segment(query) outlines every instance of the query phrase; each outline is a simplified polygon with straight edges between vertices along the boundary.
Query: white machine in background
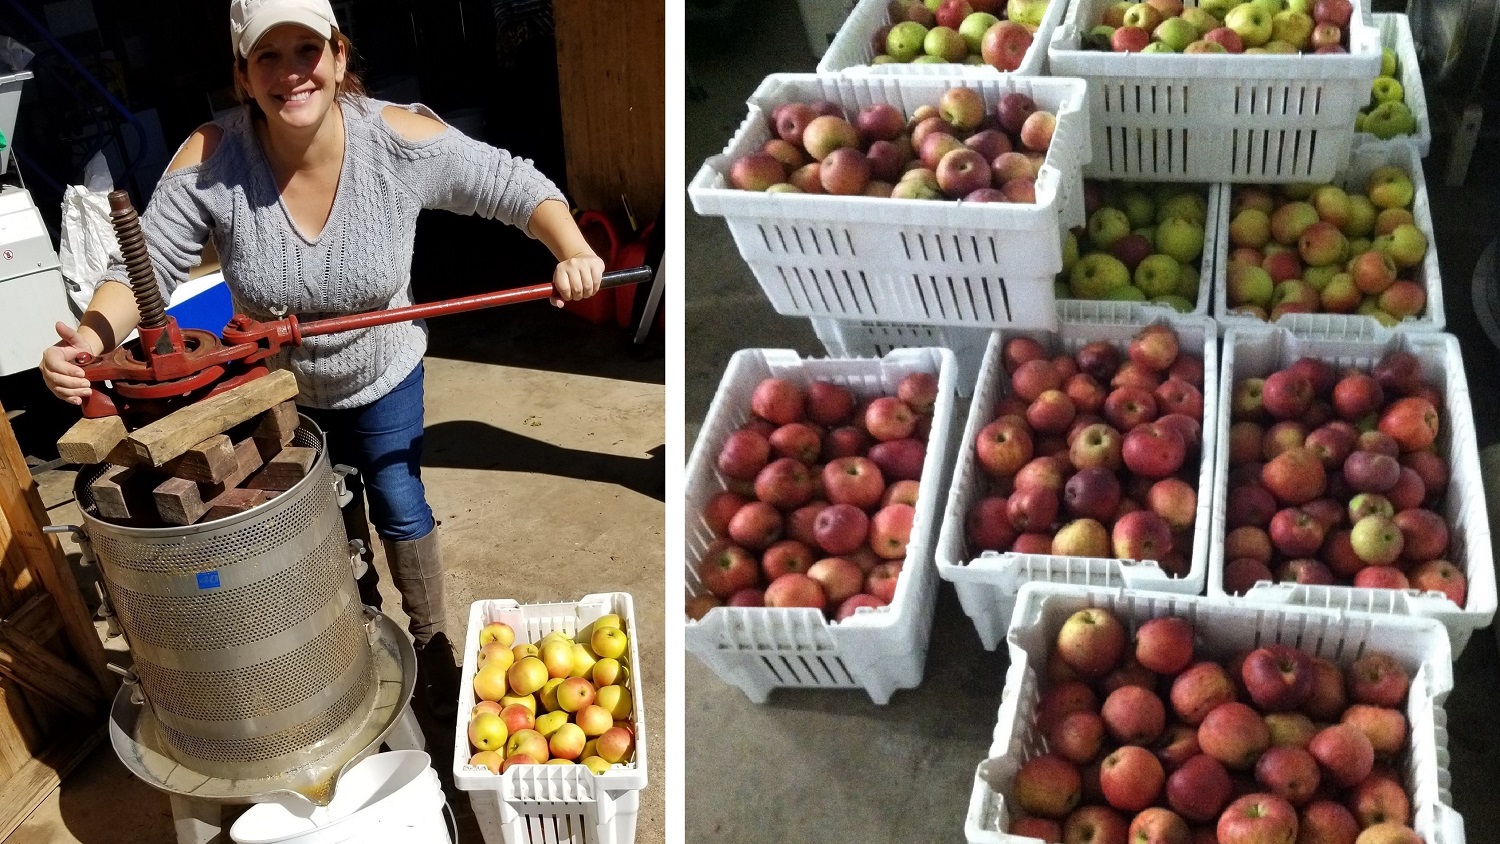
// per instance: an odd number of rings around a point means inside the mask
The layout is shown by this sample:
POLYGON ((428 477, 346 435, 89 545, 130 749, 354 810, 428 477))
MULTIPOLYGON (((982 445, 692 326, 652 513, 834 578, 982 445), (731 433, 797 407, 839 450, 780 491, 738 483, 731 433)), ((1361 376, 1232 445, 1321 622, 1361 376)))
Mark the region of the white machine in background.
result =
POLYGON ((58 341, 54 325, 59 320, 75 326, 76 318, 70 306, 56 250, 28 191, 15 186, 4 186, 0 191, 0 377, 38 367, 42 349, 58 341))

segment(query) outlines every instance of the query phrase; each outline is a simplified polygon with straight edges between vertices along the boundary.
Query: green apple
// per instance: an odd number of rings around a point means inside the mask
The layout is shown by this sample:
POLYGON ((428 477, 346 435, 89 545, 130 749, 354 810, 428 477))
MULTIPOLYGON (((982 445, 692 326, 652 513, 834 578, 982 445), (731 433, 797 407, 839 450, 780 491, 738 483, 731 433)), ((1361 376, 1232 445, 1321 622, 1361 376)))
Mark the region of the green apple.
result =
POLYGON ((1160 41, 1153 41, 1140 51, 1143 54, 1160 54, 1177 52, 1167 43, 1160 41))
POLYGON ((1268 308, 1274 289, 1274 284, 1268 273, 1260 266, 1248 264, 1237 264, 1229 269, 1226 292, 1230 306, 1254 305, 1263 308, 1268 308))
POLYGON ((1272 54, 1285 55, 1296 54, 1299 52, 1297 48, 1291 44, 1278 40, 1269 40, 1262 47, 1266 52, 1272 54))
POLYGON ((1279 185, 1278 189, 1288 200, 1300 201, 1308 199, 1316 188, 1323 183, 1311 182, 1292 182, 1279 185))
POLYGON ((1154 254, 1142 260, 1135 270, 1133 282, 1148 298, 1176 293, 1180 279, 1181 269, 1177 260, 1166 254, 1154 254))
POLYGON ((926 55, 938 57, 946 62, 961 62, 968 53, 968 48, 964 38, 958 31, 948 27, 938 26, 929 30, 924 39, 923 48, 926 55))
POLYGON ((1375 135, 1383 141, 1402 135, 1414 134, 1416 130, 1416 119, 1409 107, 1403 102, 1386 102, 1378 105, 1365 116, 1362 129, 1357 126, 1357 131, 1363 131, 1375 135))
POLYGON ((1013 22, 1039 28, 1046 13, 1048 5, 1048 0, 1008 0, 1005 9, 1006 17, 1013 22))
POLYGON ((1201 0, 1197 7, 1211 14, 1220 21, 1223 21, 1230 10, 1239 5, 1239 0, 1201 0))
POLYGON ((1314 5, 1314 0, 1288 0, 1285 7, 1289 10, 1296 11, 1312 16, 1314 5))
POLYGON ((1183 191, 1172 194, 1158 204, 1156 222, 1159 224, 1169 219, 1180 219, 1189 221, 1201 226, 1205 225, 1207 208, 1205 196, 1194 191, 1183 191))
POLYGON ((1200 285, 1200 272, 1190 264, 1180 264, 1180 278, 1176 294, 1191 301, 1196 301, 1200 285))
POLYGON ((1130 233, 1130 224, 1128 216, 1120 209, 1106 206, 1096 209, 1094 213, 1088 220, 1087 228, 1090 242, 1095 248, 1107 250, 1118 240, 1130 233))
POLYGON ((1080 258, 1070 273, 1070 289, 1074 298, 1093 299, 1101 299, 1113 288, 1130 284, 1130 272, 1123 263, 1113 256, 1105 253, 1091 253, 1080 258))
POLYGON ((1191 262, 1201 255, 1204 244, 1204 230, 1203 226, 1181 218, 1171 218, 1161 223, 1157 228, 1155 242, 1157 250, 1183 263, 1191 262))
POLYGON ((1198 6, 1185 8, 1179 17, 1193 25, 1197 31, 1200 38, 1208 32, 1223 25, 1222 21, 1202 7, 1198 6))
POLYGON ((921 178, 917 179, 903 179, 892 189, 891 198, 902 199, 941 200, 946 198, 937 186, 921 178))
POLYGON ((1357 133, 1367 132, 1366 124, 1367 122, 1367 114, 1362 111, 1356 114, 1355 121, 1355 128, 1357 133))
POLYGON ((1349 214, 1346 222, 1342 229, 1346 236, 1352 239, 1368 237, 1372 233, 1377 212, 1373 204, 1367 196, 1359 194, 1348 194, 1349 214))
POLYGON ((1166 305, 1181 313, 1191 313, 1194 309, 1194 303, 1183 296, 1178 295, 1170 294, 1154 297, 1150 300, 1152 303, 1166 305))
POLYGON ((949 64, 953 63, 949 59, 939 55, 929 55, 925 54, 917 57, 910 63, 915 64, 949 64))
POLYGON ((1371 101, 1373 105, 1388 102, 1404 102, 1404 90, 1400 82, 1393 78, 1382 76, 1373 80, 1371 87, 1371 101))
POLYGON ((1115 28, 1107 25, 1102 24, 1094 27, 1088 32, 1087 42, 1096 49, 1108 52, 1112 50, 1112 40, 1115 28))
POLYGON ((1320 293, 1324 290, 1333 277, 1342 272, 1342 268, 1335 264, 1308 267, 1303 270, 1302 280, 1311 286, 1320 293))
POLYGON ((1131 188, 1122 191, 1112 204, 1124 210, 1133 229, 1152 225, 1155 217, 1155 204, 1149 193, 1138 188, 1131 188))
POLYGON ((1394 50, 1388 47, 1382 47, 1382 55, 1380 76, 1389 77, 1395 77, 1398 70, 1397 56, 1394 50))
POLYGON ((1143 302, 1147 301, 1147 297, 1141 289, 1132 284, 1128 284, 1111 288, 1103 298, 1108 301, 1122 301, 1143 302))
POLYGON ((1061 273, 1059 278, 1055 279, 1053 285, 1055 299, 1069 299, 1074 298, 1067 282, 1061 276, 1066 275, 1061 273))
POLYGON ((1165 20, 1157 27, 1153 34, 1159 43, 1166 44, 1173 52, 1180 52, 1188 45, 1199 37, 1199 32, 1193 24, 1181 17, 1172 17, 1165 20))
POLYGON ((932 12, 935 14, 941 7, 943 0, 923 0, 924 5, 932 12))
POLYGON ((987 30, 1000 20, 994 15, 986 12, 973 12, 964 18, 959 27, 958 31, 963 38, 970 53, 978 55, 980 51, 982 38, 987 30))
POLYGON ((1246 48, 1264 46, 1272 38, 1272 13, 1265 8, 1252 2, 1236 6, 1227 13, 1224 19, 1225 25, 1239 34, 1246 48))
POLYGON ((1398 167, 1386 165, 1374 168, 1367 180, 1366 193, 1377 209, 1408 208, 1413 202, 1415 188, 1409 175, 1398 167))
POLYGON ((1064 237, 1062 249, 1063 273, 1068 273, 1079 259, 1079 249, 1077 237, 1073 230, 1068 230, 1064 237))
POLYGON ((1409 268, 1421 263, 1427 252, 1428 245, 1426 236, 1414 224, 1404 223, 1395 228, 1390 234, 1375 238, 1374 247, 1389 255, 1399 270, 1409 268))
POLYGON ((882 53, 871 58, 871 65, 898 64, 903 63, 889 54, 882 53))
POLYGON ((1268 15, 1273 15, 1285 8, 1284 0, 1249 0, 1248 5, 1253 5, 1258 7, 1265 11, 1268 15))
POLYGON ((886 46, 887 54, 899 62, 910 62, 922 53, 924 41, 927 35, 927 28, 914 21, 904 21, 893 26, 887 36, 886 46))
POLYGON ((1309 42, 1314 25, 1313 19, 1308 13, 1287 9, 1275 13, 1272 18, 1272 39, 1289 44, 1298 51, 1305 49, 1309 42))
POLYGON ((974 53, 965 57, 962 64, 970 66, 984 66, 987 64, 981 54, 974 53))

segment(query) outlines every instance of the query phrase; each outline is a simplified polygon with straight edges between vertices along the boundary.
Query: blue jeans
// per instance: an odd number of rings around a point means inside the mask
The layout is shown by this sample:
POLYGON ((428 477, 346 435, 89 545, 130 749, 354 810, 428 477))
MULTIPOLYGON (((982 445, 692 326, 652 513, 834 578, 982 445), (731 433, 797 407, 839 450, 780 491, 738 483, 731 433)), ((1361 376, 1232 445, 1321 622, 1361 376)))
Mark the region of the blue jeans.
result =
POLYGON ((366 495, 370 519, 380 537, 395 541, 419 539, 432 531, 435 523, 420 476, 424 426, 424 366, 419 363, 412 373, 386 395, 363 407, 336 410, 301 408, 326 433, 331 463, 346 464, 358 469, 358 475, 346 479, 350 490, 355 496, 366 495))

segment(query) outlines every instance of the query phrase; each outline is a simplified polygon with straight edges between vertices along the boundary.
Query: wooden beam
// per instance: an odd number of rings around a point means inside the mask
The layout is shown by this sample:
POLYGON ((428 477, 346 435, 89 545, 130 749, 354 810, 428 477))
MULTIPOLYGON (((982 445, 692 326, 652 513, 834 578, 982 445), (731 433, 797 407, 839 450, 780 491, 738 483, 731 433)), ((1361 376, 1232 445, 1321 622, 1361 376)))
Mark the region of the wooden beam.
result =
POLYGON ((239 486, 254 472, 262 466, 262 460, 257 441, 248 437, 236 444, 234 449, 237 462, 237 467, 219 483, 204 485, 200 491, 203 501, 210 501, 239 486))
POLYGON ((255 439, 263 441, 261 447, 263 456, 267 459, 279 452, 282 447, 289 446, 300 423, 297 407, 294 401, 286 401, 267 411, 261 416, 252 434, 255 439))
POLYGON ((96 715, 100 692, 98 685, 87 675, 52 653, 39 643, 15 629, 14 625, 0 621, 0 673, 46 697, 50 701, 81 715, 91 718, 96 715))
POLYGON ((264 491, 239 488, 227 490, 208 502, 208 509, 201 521, 210 521, 235 515, 262 503, 275 494, 264 491))
POLYGON ((264 468, 256 474, 245 484, 245 488, 278 491, 286 491, 309 474, 316 460, 317 454, 315 449, 304 447, 287 447, 265 464, 264 468))
POLYGON ((88 465, 104 462, 129 433, 118 415, 94 419, 84 418, 79 420, 57 441, 58 454, 70 463, 88 465))
POLYGON ((189 479, 176 477, 165 480, 152 491, 157 514, 163 522, 169 525, 182 526, 193 524, 206 512, 207 507, 200 494, 199 484, 189 479))
POLYGON ((0 521, 6 522, 11 539, 7 544, 19 547, 32 572, 55 601, 68 644, 100 687, 108 694, 118 686, 119 679, 105 667, 104 651, 91 614, 85 605, 72 569, 56 538, 41 531, 50 522, 13 430, 0 404, 0 521))
POLYGON ((43 592, 34 596, 20 607, 3 619, 5 623, 12 624, 18 630, 38 642, 47 642, 61 631, 62 625, 55 601, 50 594, 43 592))
POLYGON ((0 785, 0 841, 9 837, 78 764, 89 755, 105 736, 108 726, 101 724, 61 731, 56 740, 39 755, 29 761, 0 785))
POLYGON ((180 409, 129 434, 125 441, 139 458, 153 466, 160 466, 213 435, 222 433, 283 402, 294 398, 297 393, 296 379, 289 370, 277 370, 219 395, 180 409))
POLYGON ((42 738, 19 686, 6 678, 0 677, 0 782, 23 766, 42 746, 42 738))
POLYGON ((224 434, 215 434, 192 447, 181 455, 167 462, 163 467, 165 474, 201 483, 219 483, 238 466, 233 442, 224 434))

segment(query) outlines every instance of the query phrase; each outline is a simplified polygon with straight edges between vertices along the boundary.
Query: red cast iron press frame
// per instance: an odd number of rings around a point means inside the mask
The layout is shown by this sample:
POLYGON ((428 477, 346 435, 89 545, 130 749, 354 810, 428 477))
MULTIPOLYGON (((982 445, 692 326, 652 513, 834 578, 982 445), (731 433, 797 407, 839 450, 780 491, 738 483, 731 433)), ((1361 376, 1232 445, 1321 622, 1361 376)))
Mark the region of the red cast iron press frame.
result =
MULTIPOLYGON (((237 313, 219 335, 200 329, 182 329, 166 311, 135 211, 125 191, 110 193, 111 217, 141 317, 136 338, 97 358, 85 355, 78 359, 88 379, 96 385, 81 407, 86 419, 118 415, 143 422, 160 417, 172 410, 228 390, 269 373, 265 360, 309 337, 548 298, 554 293, 550 283, 386 310, 301 322, 293 315, 265 323, 237 313)), ((653 270, 643 267, 604 273, 601 289, 650 281, 653 270)))

